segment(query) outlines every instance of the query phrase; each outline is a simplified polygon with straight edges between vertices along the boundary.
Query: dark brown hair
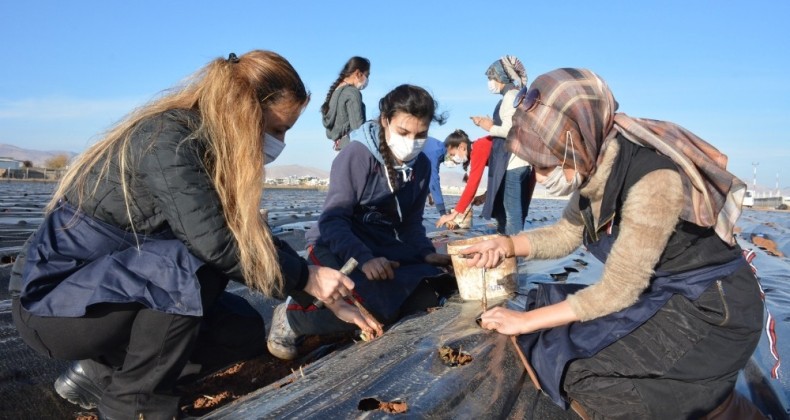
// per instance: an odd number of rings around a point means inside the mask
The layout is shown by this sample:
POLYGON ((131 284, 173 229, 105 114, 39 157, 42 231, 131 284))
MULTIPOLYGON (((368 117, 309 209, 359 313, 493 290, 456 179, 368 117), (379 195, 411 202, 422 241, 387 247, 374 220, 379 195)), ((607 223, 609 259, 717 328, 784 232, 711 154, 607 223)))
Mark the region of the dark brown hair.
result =
MULTIPOLYGON (((426 90, 417 86, 404 84, 397 87, 385 95, 379 102, 379 121, 392 119, 397 112, 405 113, 427 122, 433 121, 443 125, 447 118, 444 113, 437 115, 436 111, 438 104, 426 90)), ((393 190, 398 190, 397 175, 394 168, 395 164, 395 159, 386 141, 384 129, 379 131, 379 151, 384 159, 388 176, 391 182, 393 190)))
POLYGON ((468 156, 466 162, 464 162, 463 167, 464 171, 466 172, 470 163, 471 157, 471 153, 472 143, 468 136, 462 129, 457 129, 447 136, 444 143, 446 149, 453 148, 457 148, 461 143, 466 143, 468 156))
POLYGON ((347 77, 351 75, 358 70, 363 73, 369 72, 370 68, 370 61, 364 57, 354 56, 349 59, 339 73, 338 77, 330 87, 324 103, 322 105, 320 110, 323 116, 329 111, 329 103, 332 95, 342 81, 347 77))

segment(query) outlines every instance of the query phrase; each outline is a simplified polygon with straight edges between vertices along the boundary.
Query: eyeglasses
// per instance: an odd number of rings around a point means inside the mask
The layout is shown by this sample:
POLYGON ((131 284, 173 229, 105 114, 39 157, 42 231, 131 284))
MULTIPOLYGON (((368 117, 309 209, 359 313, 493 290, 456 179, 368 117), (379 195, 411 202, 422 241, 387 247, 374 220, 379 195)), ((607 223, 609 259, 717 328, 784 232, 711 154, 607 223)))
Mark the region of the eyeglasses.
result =
POLYGON ((525 86, 519 90, 514 100, 513 105, 514 108, 521 106, 524 111, 530 111, 535 108, 540 101, 540 92, 538 89, 534 89, 530 90, 525 86))

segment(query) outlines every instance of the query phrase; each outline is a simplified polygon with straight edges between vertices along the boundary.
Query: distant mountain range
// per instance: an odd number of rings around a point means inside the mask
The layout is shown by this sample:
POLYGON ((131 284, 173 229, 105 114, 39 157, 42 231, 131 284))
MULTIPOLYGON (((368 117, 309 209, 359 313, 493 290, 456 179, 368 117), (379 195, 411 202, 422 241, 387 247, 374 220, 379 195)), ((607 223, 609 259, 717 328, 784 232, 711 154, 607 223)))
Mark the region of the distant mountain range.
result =
MULTIPOLYGON (((58 155, 65 154, 71 158, 76 157, 76 153, 64 151, 45 151, 25 149, 12 145, 4 144, 0 143, 0 157, 7 157, 22 161, 29 160, 36 166, 43 166, 46 161, 58 155)), ((267 179, 285 178, 292 176, 300 177, 311 176, 321 179, 329 178, 329 171, 307 166, 292 164, 294 165, 275 165, 266 167, 266 175, 267 179)), ((458 168, 451 170, 442 170, 441 175, 442 185, 462 188, 465 184, 462 182, 463 174, 458 168)), ((485 185, 486 176, 481 184, 485 185)))
POLYGON ((21 161, 31 161, 34 166, 43 166, 46 161, 58 155, 67 155, 70 159, 74 157, 76 153, 65 151, 44 151, 25 149, 16 146, 5 144, 0 144, 0 157, 7 157, 21 161))
MULTIPOLYGON (((36 166, 43 166, 44 162, 58 155, 65 154, 72 158, 77 154, 66 151, 45 151, 25 149, 16 146, 0 143, 0 157, 9 157, 20 161, 29 160, 36 166)), ((321 179, 329 178, 329 171, 307 166, 295 165, 281 165, 267 166, 266 175, 267 179, 284 178, 291 176, 301 177, 312 176, 321 179)), ((462 188, 466 185, 462 181, 463 173, 459 168, 441 170, 441 182, 443 187, 455 187, 462 188)), ((761 185, 757 185, 758 196, 766 195, 770 193, 776 193, 776 188, 761 185)), ((790 196, 790 189, 782 188, 782 196, 790 196)), ((481 184, 480 190, 484 189, 487 178, 484 174, 481 184)), ((747 188, 753 189, 750 181, 747 188)))

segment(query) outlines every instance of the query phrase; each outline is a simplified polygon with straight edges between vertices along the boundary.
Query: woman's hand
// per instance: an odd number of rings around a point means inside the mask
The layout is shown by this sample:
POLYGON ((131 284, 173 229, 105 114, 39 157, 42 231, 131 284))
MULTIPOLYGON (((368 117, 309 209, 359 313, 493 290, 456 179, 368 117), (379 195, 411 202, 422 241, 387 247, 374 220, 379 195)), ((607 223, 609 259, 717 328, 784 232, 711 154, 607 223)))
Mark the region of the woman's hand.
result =
POLYGON ((357 325, 358 327, 370 337, 374 338, 381 335, 383 332, 382 325, 374 320, 364 317, 357 307, 348 303, 342 299, 325 305, 329 308, 337 318, 345 322, 357 325))
POLYGON ((454 210, 447 214, 440 217, 436 224, 436 227, 439 228, 445 225, 448 225, 448 228, 453 229, 455 226, 454 218, 459 214, 454 210))
POLYGON ((436 266, 445 266, 443 267, 449 266, 452 264, 450 256, 446 254, 432 253, 427 255, 426 255, 424 259, 426 263, 436 266))
POLYGON ((491 127, 493 127, 494 123, 492 119, 489 117, 471 116, 473 117, 470 117, 475 125, 485 130, 486 131, 490 131, 491 127))
POLYGON ((368 280, 391 280, 395 278, 394 270, 399 267, 399 263, 396 261, 391 261, 384 257, 379 257, 370 260, 361 266, 361 270, 366 276, 368 280))
POLYGON ((459 251, 459 254, 469 256, 466 262, 467 266, 481 268, 494 268, 503 262, 505 258, 514 256, 514 245, 512 239, 508 236, 501 236, 485 241, 484 241, 463 249, 459 251))
POLYGON ((496 331, 502 334, 509 335, 516 335, 528 333, 535 331, 529 325, 528 320, 529 316, 529 312, 516 311, 500 307, 496 307, 487 311, 481 315, 481 319, 480 326, 485 329, 496 331))
POLYGON ((354 288, 354 282, 348 277, 337 270, 327 267, 308 265, 309 275, 304 291, 321 301, 327 304, 340 300, 344 297, 349 295, 354 288))
POLYGON ((496 307, 483 313, 480 318, 480 326, 485 329, 494 330, 500 333, 508 335, 514 335, 531 333, 539 330, 557 327, 581 320, 574 312, 570 304, 566 299, 556 303, 526 312, 515 311, 501 307, 496 307))

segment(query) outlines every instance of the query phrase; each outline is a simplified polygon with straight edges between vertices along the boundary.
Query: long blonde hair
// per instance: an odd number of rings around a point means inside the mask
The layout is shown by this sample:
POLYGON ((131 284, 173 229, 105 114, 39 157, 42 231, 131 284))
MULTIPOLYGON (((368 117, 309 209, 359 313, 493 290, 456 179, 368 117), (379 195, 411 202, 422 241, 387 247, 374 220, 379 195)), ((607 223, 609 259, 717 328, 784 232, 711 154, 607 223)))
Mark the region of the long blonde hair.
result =
POLYGON ((262 219, 259 211, 264 182, 264 157, 261 143, 265 127, 264 110, 275 107, 302 111, 309 101, 310 96, 298 74, 288 61, 274 52, 255 50, 238 57, 217 58, 188 78, 186 83, 167 92, 161 97, 135 110, 107 132, 101 140, 87 149, 68 169, 47 207, 47 211, 54 209, 67 192, 73 191, 78 198, 75 204, 79 208, 85 197, 95 193, 100 183, 106 178, 113 158, 117 158, 127 215, 133 230, 130 191, 125 174, 130 170, 129 144, 136 128, 141 121, 169 110, 178 109, 195 110, 201 115, 200 124, 184 141, 203 140, 207 145, 207 152, 203 160, 220 200, 227 225, 237 241, 242 272, 247 285, 268 295, 282 292, 283 281, 272 236, 262 219), (96 184, 91 188, 87 184, 91 168, 99 168, 96 184))

